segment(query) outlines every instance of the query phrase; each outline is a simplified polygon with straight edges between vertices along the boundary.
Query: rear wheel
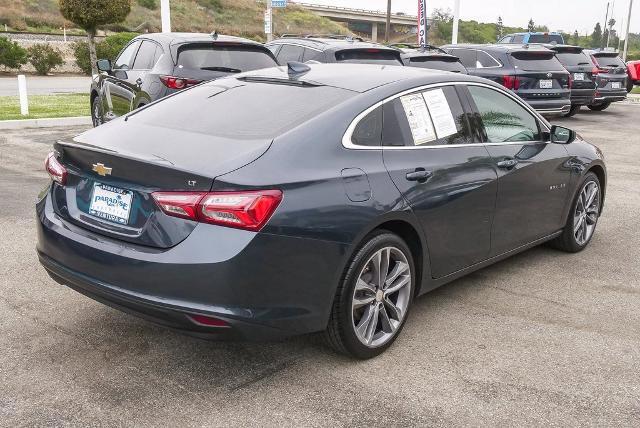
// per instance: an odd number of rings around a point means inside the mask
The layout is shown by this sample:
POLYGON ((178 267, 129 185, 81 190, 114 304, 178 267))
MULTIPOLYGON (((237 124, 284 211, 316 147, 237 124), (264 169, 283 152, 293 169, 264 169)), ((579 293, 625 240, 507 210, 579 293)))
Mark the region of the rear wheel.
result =
POLYGON ((414 291, 415 275, 414 263, 410 250, 404 241, 395 234, 385 231, 378 231, 368 237, 361 249, 355 254, 336 293, 331 315, 325 335, 330 346, 339 352, 363 359, 369 358, 379 355, 392 344, 402 329, 407 318, 414 291))
POLYGON ((103 116, 102 102, 101 97, 98 95, 92 99, 91 106, 91 115, 93 126, 96 127, 104 123, 103 116))
POLYGON ((606 109, 610 106, 611 103, 602 103, 604 104, 590 105, 588 107, 589 109, 595 111, 602 111, 606 109))
POLYGON ((554 247, 567 252, 578 252, 584 249, 589 243, 595 231, 600 212, 601 202, 601 189, 599 180, 594 173, 588 173, 583 180, 581 187, 573 202, 572 207, 565 226, 561 235, 551 242, 554 247))
POLYGON ((570 109, 567 113, 562 116, 565 117, 571 117, 575 115, 580 110, 581 106, 579 105, 572 105, 570 109))

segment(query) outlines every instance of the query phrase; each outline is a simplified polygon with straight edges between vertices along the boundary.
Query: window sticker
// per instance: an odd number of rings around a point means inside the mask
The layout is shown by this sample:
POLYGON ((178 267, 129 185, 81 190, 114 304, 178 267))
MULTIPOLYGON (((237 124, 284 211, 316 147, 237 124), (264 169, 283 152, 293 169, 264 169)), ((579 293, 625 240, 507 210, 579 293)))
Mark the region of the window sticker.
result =
POLYGON ((424 99, 421 94, 413 94, 400 97, 411 131, 415 145, 421 145, 432 141, 436 139, 435 131, 424 99))
POLYGON ((453 115, 445 95, 442 89, 438 89, 434 90, 428 91, 422 94, 428 107, 437 135, 439 139, 448 137, 457 133, 458 132, 453 115))

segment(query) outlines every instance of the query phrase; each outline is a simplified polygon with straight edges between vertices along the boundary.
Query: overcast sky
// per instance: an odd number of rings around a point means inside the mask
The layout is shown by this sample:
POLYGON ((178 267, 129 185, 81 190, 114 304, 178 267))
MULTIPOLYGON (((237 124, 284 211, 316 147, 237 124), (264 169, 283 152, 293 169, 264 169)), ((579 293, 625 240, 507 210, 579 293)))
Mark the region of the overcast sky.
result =
MULTIPOLYGON (((526 27, 529 19, 533 17, 535 24, 546 25, 552 30, 562 30, 572 33, 577 29, 582 36, 586 32, 591 33, 596 22, 604 23, 606 10, 607 0, 461 0, 461 19, 467 20, 472 19, 482 22, 495 22, 498 16, 502 16, 505 25, 526 27)), ((365 9, 386 11, 387 0, 298 0, 303 2, 365 9)), ((610 0, 613 7, 613 15, 617 22, 615 29, 621 33, 622 21, 627 19, 629 0, 610 0)), ((417 0, 392 0, 392 11, 417 15, 417 0)), ((453 9, 454 0, 427 0, 427 7, 429 14, 436 8, 448 8, 453 9)), ((636 0, 634 6, 631 22, 631 32, 640 33, 640 3, 636 0)))

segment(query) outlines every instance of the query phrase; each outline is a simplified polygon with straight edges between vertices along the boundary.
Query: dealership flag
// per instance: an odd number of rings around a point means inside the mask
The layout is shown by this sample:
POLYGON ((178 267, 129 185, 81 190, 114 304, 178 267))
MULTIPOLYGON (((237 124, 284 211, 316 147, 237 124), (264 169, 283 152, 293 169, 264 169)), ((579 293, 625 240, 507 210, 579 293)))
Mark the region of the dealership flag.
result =
POLYGON ((421 46, 425 46, 427 43, 427 28, 426 5, 426 0, 418 0, 418 44, 421 46))

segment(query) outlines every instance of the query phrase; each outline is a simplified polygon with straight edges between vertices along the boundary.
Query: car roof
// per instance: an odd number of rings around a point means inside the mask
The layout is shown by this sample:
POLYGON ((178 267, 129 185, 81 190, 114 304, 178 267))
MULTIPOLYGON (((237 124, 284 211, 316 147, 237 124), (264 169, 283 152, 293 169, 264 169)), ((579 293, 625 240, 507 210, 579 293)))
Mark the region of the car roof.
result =
POLYGON ((176 44, 194 42, 226 42, 243 43, 255 45, 262 45, 261 43, 245 38, 220 34, 195 33, 181 32, 172 32, 170 33, 149 33, 140 35, 135 38, 144 38, 167 44, 176 44))
POLYGON ((297 37, 290 36, 279 38, 267 43, 267 45, 287 43, 298 44, 304 45, 318 49, 325 50, 360 49, 372 48, 398 51, 397 49, 374 42, 370 42, 359 39, 355 39, 346 37, 341 39, 326 37, 303 36, 297 37))
POLYGON ((454 49, 459 48, 468 49, 489 50, 502 52, 506 53, 527 51, 536 52, 554 52, 540 44, 506 44, 454 44, 441 46, 444 49, 454 49))
POLYGON ((536 31, 532 32, 520 32, 510 33, 505 36, 518 35, 542 35, 546 34, 553 35, 560 35, 560 33, 559 32, 545 31, 536 31))
POLYGON ((441 57, 450 58, 454 58, 458 59, 458 57, 449 53, 432 50, 408 49, 401 49, 403 53, 402 54, 402 58, 412 58, 429 57, 436 58, 441 57))
POLYGON ((234 78, 277 83, 283 83, 293 80, 301 84, 328 86, 359 92, 365 92, 383 86, 403 81, 407 83, 407 87, 423 85, 448 81, 462 81, 473 81, 484 82, 484 79, 437 70, 391 65, 331 63, 327 64, 303 64, 309 68, 308 72, 290 78, 287 72, 287 67, 283 66, 247 72, 233 76, 234 78))

